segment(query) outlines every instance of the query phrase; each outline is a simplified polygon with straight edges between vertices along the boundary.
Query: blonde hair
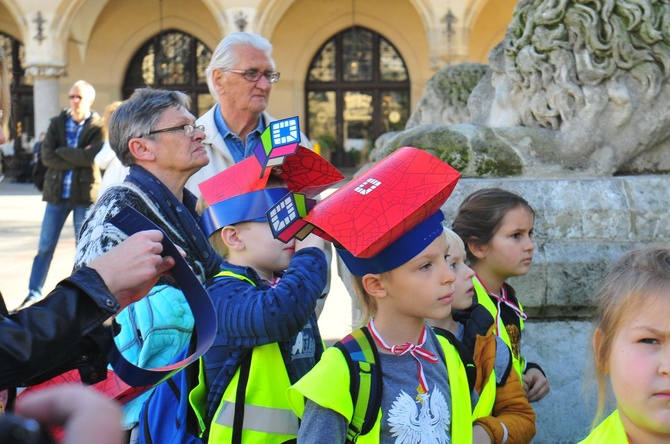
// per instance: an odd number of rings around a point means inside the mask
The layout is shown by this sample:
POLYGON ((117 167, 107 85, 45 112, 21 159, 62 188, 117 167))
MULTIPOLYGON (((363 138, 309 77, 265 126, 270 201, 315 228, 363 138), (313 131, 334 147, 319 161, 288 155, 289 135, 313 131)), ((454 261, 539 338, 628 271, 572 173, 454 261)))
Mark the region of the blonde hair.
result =
MULTIPOLYGON (((210 235, 208 239, 210 244, 214 250, 216 252, 224 258, 228 258, 229 250, 224 242, 221 235, 222 227, 210 235)), ((201 194, 198 199, 196 203, 196 211, 198 215, 202 215, 202 214, 209 206, 201 194)))
MULTIPOLYGON (((452 230, 446 227, 444 227, 444 234, 446 238, 448 246, 451 250, 451 247, 457 245, 461 245, 464 251, 465 251, 465 246, 463 241, 457 233, 456 233, 452 230)), ((463 259, 465 260, 465 256, 463 259)))
POLYGON ((670 248, 661 246, 653 246, 629 252, 617 261, 605 278, 596 299, 596 311, 594 327, 599 334, 599 340, 594 349, 594 365, 598 388, 598 402, 593 427, 599 423, 602 418, 607 398, 606 375, 613 341, 620 331, 622 326, 638 312, 640 308, 660 299, 670 289, 670 248))
POLYGON ((375 316, 377 312, 377 301, 365 291, 362 281, 362 276, 351 275, 351 282, 356 302, 360 310, 360 314, 358 318, 355 322, 357 329, 367 324, 371 318, 375 316))

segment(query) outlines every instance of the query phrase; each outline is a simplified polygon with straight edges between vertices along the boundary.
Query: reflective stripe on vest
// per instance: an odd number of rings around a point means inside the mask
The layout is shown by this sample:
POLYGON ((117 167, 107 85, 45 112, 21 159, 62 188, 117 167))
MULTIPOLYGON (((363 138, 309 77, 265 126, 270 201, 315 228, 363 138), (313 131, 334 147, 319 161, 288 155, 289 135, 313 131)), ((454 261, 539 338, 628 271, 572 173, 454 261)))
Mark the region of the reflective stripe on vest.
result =
MULTIPOLYGON (((243 395, 243 413, 241 439, 242 443, 282 443, 290 439, 296 438, 299 426, 298 418, 290 408, 285 392, 291 384, 278 342, 252 348, 250 361, 246 367, 248 373, 245 384, 246 388, 243 395)), ((237 403, 238 390, 243 364, 237 370, 227 387, 211 424, 208 442, 214 444, 233 442, 236 409, 239 410, 237 403)), ((255 286, 254 282, 245 276, 225 270, 214 277, 228 276, 247 281, 255 286)))
MULTIPOLYGON (((277 342, 253 348, 246 390, 244 396, 244 416, 242 424, 242 443, 280 443, 296 437, 299 425, 297 417, 290 407, 286 395, 286 391, 290 385, 289 377, 287 373, 281 351, 277 342)), ((209 437, 209 443, 228 443, 232 441, 238 387, 241 372, 239 368, 226 388, 221 403, 214 416, 209 437)))
POLYGON ((627 444, 629 441, 619 415, 619 411, 617 409, 589 434, 587 438, 578 443, 581 444, 601 444, 605 443, 610 444, 627 444))
MULTIPOLYGON (((486 308, 492 316, 494 320, 497 318, 497 308, 486 290, 476 277, 473 278, 474 287, 477 298, 477 302, 486 308)), ((520 382, 522 383, 523 370, 525 366, 525 360, 522 355, 514 356, 513 349, 509 335, 506 329, 499 331, 496 327, 494 330, 497 335, 505 342, 512 352, 513 366, 517 373, 518 373, 520 382)), ((523 320, 520 318, 520 329, 522 330, 524 326, 523 320)), ((521 305, 519 302, 519 306, 521 309, 521 305)))

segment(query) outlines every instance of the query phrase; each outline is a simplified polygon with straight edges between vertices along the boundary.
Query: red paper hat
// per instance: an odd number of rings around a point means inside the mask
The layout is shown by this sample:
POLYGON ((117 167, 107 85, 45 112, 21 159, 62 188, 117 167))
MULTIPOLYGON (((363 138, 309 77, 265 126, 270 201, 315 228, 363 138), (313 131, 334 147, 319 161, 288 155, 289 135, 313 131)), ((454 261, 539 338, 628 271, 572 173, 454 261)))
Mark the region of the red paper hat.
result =
MULTIPOLYGON (((392 265, 398 266, 410 259, 428 245, 441 231, 441 217, 440 209, 455 187, 460 175, 454 168, 425 151, 411 147, 405 147, 396 151, 320 202, 297 224, 312 225, 319 229, 314 232, 329 240, 334 240, 346 250, 340 255, 355 275, 361 272, 378 272, 390 270, 392 265), (413 249, 390 261, 377 256, 405 235, 406 245, 411 244, 413 249), (370 267, 347 262, 348 257, 360 259, 371 259, 370 267), (421 245, 421 249, 405 258, 421 245)), ((303 238, 308 230, 301 226, 300 232, 303 238)))
POLYGON ((265 189, 266 185, 271 174, 281 178, 290 190, 302 193, 309 197, 314 197, 345 178, 332 164, 318 154, 307 148, 299 146, 294 155, 286 156, 282 165, 271 167, 261 165, 257 157, 251 156, 211 177, 198 185, 203 197, 208 204, 212 205, 227 199, 250 192, 265 189))
MULTIPOLYGON (((299 133, 296 117, 271 123, 261 136, 261 140, 251 156, 199 184, 202 195, 209 206, 202 214, 201 225, 208 236, 223 226, 246 221, 264 221, 266 211, 288 193, 299 192, 309 197, 314 197, 332 185, 344 179, 341 173, 330 163, 314 152, 297 144, 295 135, 299 133), (272 174, 284 182, 285 188, 266 189, 267 183, 272 174)), ((309 199, 309 208, 316 203, 309 199)))

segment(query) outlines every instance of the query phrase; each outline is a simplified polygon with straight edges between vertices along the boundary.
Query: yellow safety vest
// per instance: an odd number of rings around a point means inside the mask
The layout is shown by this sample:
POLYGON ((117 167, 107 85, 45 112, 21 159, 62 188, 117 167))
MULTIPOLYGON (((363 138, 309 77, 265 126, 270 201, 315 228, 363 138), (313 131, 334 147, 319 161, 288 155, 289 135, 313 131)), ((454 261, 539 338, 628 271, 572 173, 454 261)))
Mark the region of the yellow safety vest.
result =
MULTIPOLYGON (((279 344, 272 343, 252 348, 252 352, 243 361, 225 390, 221 401, 210 424, 209 443, 218 444, 232 443, 237 410, 237 426, 241 428, 241 442, 245 444, 280 443, 296 438, 299 426, 298 418, 291 408, 286 397, 286 391, 291 384, 279 344), (240 401, 244 405, 237 405, 240 401)), ((229 276, 254 283, 244 276, 227 271, 222 271, 217 276, 229 276)), ((199 386, 204 386, 204 376, 200 382, 199 386)))
MULTIPOLYGON (((313 369, 288 390, 288 397, 290 405, 298 416, 302 417, 305 406, 305 398, 309 399, 323 407, 333 410, 351 421, 354 407, 350 391, 350 375, 346 360, 341 351, 335 347, 331 347, 324 352, 321 359, 313 369)), ((447 339, 437 335, 444 352, 448 375, 452 405, 451 443, 472 443, 472 411, 469 385, 464 365, 457 350, 447 339)), ((357 444, 376 444, 380 442, 380 433, 382 412, 380 407, 375 425, 368 434, 358 436, 357 444)))
POLYGON ((485 417, 492 416, 494 404, 495 404, 497 383, 495 369, 490 374, 488 379, 473 410, 473 415, 472 419, 474 420, 485 417))
MULTIPOLYGON (((520 353, 516 355, 507 330, 498 331, 495 321, 497 318, 497 307, 480 281, 474 276, 473 281, 478 303, 485 307, 493 317, 494 321, 494 331, 508 346, 512 352, 513 367, 518 373, 520 381, 522 380, 523 371, 525 367, 525 358, 520 353)), ((519 329, 523 331, 524 325, 523 319, 519 319, 520 325, 519 329)), ((522 311, 523 309, 520 302, 519 303, 519 307, 522 311)))
POLYGON ((600 424, 583 440, 578 443, 580 444, 628 444, 629 441, 620 418, 618 410, 616 410, 600 424))

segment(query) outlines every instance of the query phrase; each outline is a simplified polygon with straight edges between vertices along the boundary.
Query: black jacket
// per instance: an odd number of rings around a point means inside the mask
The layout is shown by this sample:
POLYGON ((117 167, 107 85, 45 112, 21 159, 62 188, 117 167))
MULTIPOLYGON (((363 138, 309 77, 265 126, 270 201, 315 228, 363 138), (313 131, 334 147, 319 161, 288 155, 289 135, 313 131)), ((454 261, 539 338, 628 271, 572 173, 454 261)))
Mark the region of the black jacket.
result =
POLYGON ((87 206, 96 201, 97 193, 100 182, 100 170, 94 162, 95 155, 101 150, 103 143, 103 134, 100 116, 94 112, 84 125, 76 147, 67 146, 65 125, 69 111, 63 111, 57 116, 51 119, 45 138, 41 145, 40 151, 43 164, 48 168, 45 177, 43 188, 43 201, 50 203, 57 203, 61 201, 64 173, 69 170, 73 171, 71 194, 68 201, 73 205, 82 205, 87 206), (92 148, 85 149, 88 145, 92 148))
POLYGON ((103 323, 121 308, 117 301, 107 288, 99 274, 93 269, 84 267, 62 282, 45 298, 34 305, 9 315, 4 302, 0 296, 0 390, 20 386, 34 385, 71 369, 79 369, 83 382, 94 383, 106 378, 107 351, 112 344, 111 329, 104 327, 103 323))

